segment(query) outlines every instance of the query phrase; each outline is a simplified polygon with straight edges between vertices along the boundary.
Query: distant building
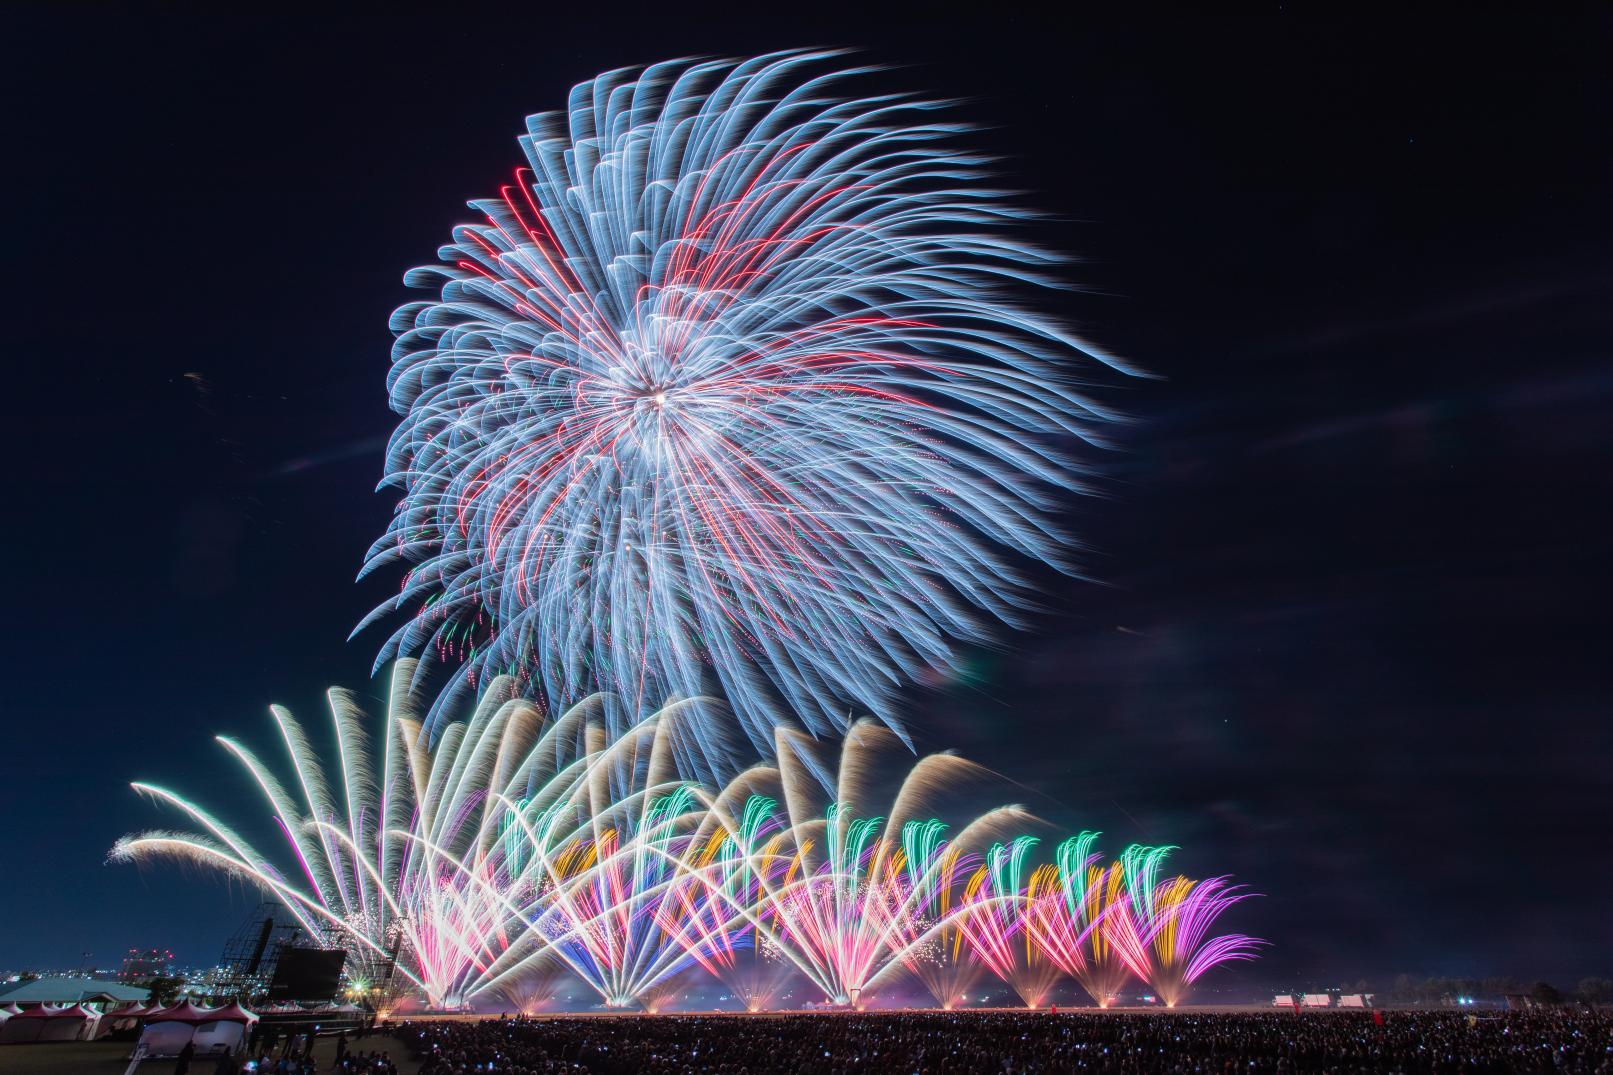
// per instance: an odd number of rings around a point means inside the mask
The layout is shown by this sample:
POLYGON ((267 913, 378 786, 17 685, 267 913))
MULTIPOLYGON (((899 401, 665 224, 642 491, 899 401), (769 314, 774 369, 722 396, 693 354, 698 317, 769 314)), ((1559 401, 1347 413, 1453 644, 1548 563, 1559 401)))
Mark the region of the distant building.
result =
POLYGON ((113 1004, 131 1002, 142 1002, 148 999, 147 990, 125 984, 84 977, 43 977, 0 990, 0 1004, 26 1005, 31 1004, 69 1005, 80 1003, 113 1004))
POLYGON ((154 977, 165 977, 171 974, 175 954, 168 950, 156 949, 139 949, 131 948, 125 957, 119 975, 119 981, 132 984, 147 981, 154 977))

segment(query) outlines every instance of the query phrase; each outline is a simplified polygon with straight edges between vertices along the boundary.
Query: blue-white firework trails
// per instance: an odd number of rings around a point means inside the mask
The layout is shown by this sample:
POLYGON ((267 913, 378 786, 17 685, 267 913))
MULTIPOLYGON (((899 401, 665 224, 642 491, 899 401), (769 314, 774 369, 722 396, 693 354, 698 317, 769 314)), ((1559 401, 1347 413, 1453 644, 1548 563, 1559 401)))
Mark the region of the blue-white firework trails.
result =
POLYGON ((464 668, 444 697, 505 672, 555 711, 597 689, 617 697, 617 728, 679 696, 720 695, 764 752, 776 722, 793 714, 816 732, 843 725, 855 705, 896 726, 897 688, 920 667, 949 668, 957 640, 979 639, 996 620, 1019 625, 1031 604, 1023 568, 1028 560, 1070 568, 1055 512, 1079 478, 1069 451, 1113 418, 1076 390, 1082 378, 1119 364, 1013 300, 1056 261, 1010 234, 1029 216, 988 183, 989 158, 960 148, 945 104, 904 95, 846 97, 844 84, 872 69, 827 70, 828 52, 787 52, 736 62, 680 61, 604 74, 573 89, 567 111, 531 116, 522 144, 528 162, 494 198, 469 203, 486 221, 458 226, 438 265, 411 270, 406 283, 439 292, 397 310, 389 398, 403 418, 391 440, 385 482, 403 490, 395 517, 364 566, 410 563, 400 591, 359 626, 403 610, 408 616, 377 659, 431 652, 464 668))

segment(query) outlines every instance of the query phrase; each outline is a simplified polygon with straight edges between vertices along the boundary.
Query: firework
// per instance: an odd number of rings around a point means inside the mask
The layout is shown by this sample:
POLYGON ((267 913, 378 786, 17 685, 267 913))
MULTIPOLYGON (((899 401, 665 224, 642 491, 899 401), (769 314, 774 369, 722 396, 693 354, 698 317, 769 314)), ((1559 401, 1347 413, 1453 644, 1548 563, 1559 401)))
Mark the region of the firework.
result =
MULTIPOLYGON (((202 807, 158 785, 136 782, 135 789, 186 814, 201 833, 150 832, 120 840, 113 853, 116 858, 174 857, 233 872, 280 900, 312 936, 334 935, 366 965, 396 961, 398 971, 422 990, 434 1006, 456 1005, 461 998, 463 981, 498 948, 508 885, 480 836, 488 798, 479 779, 474 794, 462 797, 468 770, 483 779, 536 724, 536 712, 522 703, 499 704, 500 690, 490 690, 469 724, 450 726, 434 758, 427 752, 406 691, 394 689, 391 717, 382 733, 380 767, 373 762, 364 718, 346 691, 328 693, 339 765, 333 782, 304 728, 286 709, 270 707, 290 764, 291 780, 284 784, 249 748, 227 737, 218 739, 265 798, 285 845, 269 854, 202 807)), ((410 669, 404 663, 393 680, 407 679, 410 669)))
POLYGON ((783 827, 776 811, 777 801, 754 790, 767 784, 767 770, 761 769, 740 776, 714 801, 702 841, 687 858, 683 878, 662 908, 666 927, 705 971, 724 982, 749 1012, 769 1009, 791 976, 795 966, 769 933, 757 929, 752 911, 761 898, 767 864, 776 861, 772 843, 783 827), (734 817, 734 805, 740 803, 737 826, 723 828, 719 819, 734 817))
POLYGON ((1206 971, 1228 962, 1254 959, 1265 942, 1242 934, 1209 935, 1217 919, 1227 910, 1250 895, 1221 877, 1198 881, 1180 876, 1158 883, 1157 870, 1168 848, 1132 848, 1122 857, 1121 869, 1131 876, 1130 899, 1117 905, 1102 926, 1128 967, 1151 986, 1168 1008, 1176 1006, 1206 971))
POLYGON ((1090 832, 1059 845, 1056 864, 1032 865, 1039 840, 1021 831, 1036 820, 1012 805, 960 819, 955 831, 934 814, 957 803, 985 770, 949 753, 922 757, 891 784, 889 770, 909 757, 898 736, 871 720, 852 724, 835 759, 799 729, 777 728, 773 764, 756 764, 716 791, 678 775, 679 740, 709 732, 711 717, 694 701, 663 711, 610 739, 596 698, 545 724, 508 679, 494 680, 468 719, 448 722, 431 743, 408 688, 415 670, 405 661, 395 670, 390 709, 374 743, 352 696, 330 691, 334 767, 323 766, 314 736, 279 706, 271 711, 287 755, 287 780, 234 739, 220 740, 270 807, 279 840, 263 846, 194 802, 153 784, 134 787, 188 816, 198 832, 149 832, 119 840, 114 858, 172 858, 224 870, 282 901, 309 933, 348 948, 365 980, 388 981, 392 968, 435 1008, 461 1008, 481 995, 500 995, 524 1012, 542 1005, 564 977, 584 982, 607 1006, 659 1008, 687 970, 716 976, 751 1010, 772 1007, 786 982, 805 980, 831 1002, 861 1008, 905 979, 917 979, 947 1008, 984 972, 1010 983, 1029 1007, 1042 1005, 1060 973, 1072 975, 1105 1007, 1133 973, 1173 1005, 1212 966, 1253 956, 1259 942, 1238 934, 1209 936, 1216 918, 1245 896, 1223 880, 1158 879, 1167 848, 1130 847, 1108 867, 1098 862, 1090 832))
POLYGON ((1026 891, 1024 918, 1027 942, 1062 972, 1074 978, 1100 1008, 1110 1007, 1138 967, 1146 965, 1145 944, 1135 926, 1134 901, 1145 904, 1151 897, 1153 879, 1168 848, 1153 849, 1134 846, 1127 849, 1118 862, 1103 866, 1093 849, 1100 834, 1088 831, 1063 842, 1057 850, 1056 863, 1043 865, 1032 874, 1026 891))
MULTIPOLYGON (((778 770, 752 770, 747 781, 775 779, 787 807, 775 831, 750 858, 756 881, 749 918, 758 942, 787 959, 833 1003, 863 1007, 877 990, 933 956, 957 913, 944 890, 959 875, 959 858, 1031 818, 1016 806, 999 807, 969 821, 951 843, 940 838, 945 825, 924 815, 959 785, 983 772, 965 760, 945 753, 920 759, 899 783, 884 817, 872 812, 880 793, 876 758, 885 748, 900 747, 894 735, 871 721, 859 721, 847 732, 832 779, 819 776, 829 770, 808 739, 788 729, 779 729, 775 746, 778 770), (815 789, 831 796, 826 805, 815 802, 815 789)), ((732 816, 714 808, 713 820, 731 833, 736 827, 732 816)))
MULTIPOLYGON (((538 951, 551 948, 613 1008, 640 1003, 653 1010, 661 993, 691 957, 677 934, 668 931, 663 907, 681 879, 690 836, 705 814, 696 788, 677 779, 672 764, 671 720, 658 716, 606 746, 603 726, 589 724, 587 765, 571 779, 553 782, 555 793, 536 796, 516 819, 527 844, 525 873, 537 882, 531 903, 521 911, 538 951), (625 781, 626 789, 611 786, 625 781)), ((524 960, 512 957, 500 974, 514 974, 524 960)))
POLYGON ((673 697, 725 696, 760 751, 786 713, 818 733, 845 725, 848 702, 895 726, 896 687, 918 668, 950 669, 955 641, 1023 621, 1032 599, 1022 569, 1031 562, 1071 569, 1055 509, 1080 482, 1071 447, 1098 440, 1108 416, 1075 387, 1114 361, 1008 296, 1045 283, 1053 259, 1013 235, 1027 215, 988 181, 989 159, 956 144, 965 128, 938 103, 898 94, 856 98, 845 89, 869 69, 831 70, 832 53, 791 51, 739 62, 680 61, 602 75, 573 89, 567 111, 532 115, 520 144, 528 161, 494 197, 470 203, 482 219, 456 228, 437 265, 412 271, 406 281, 436 294, 397 310, 389 397, 402 419, 390 442, 385 482, 402 490, 394 519, 363 568, 407 564, 400 593, 364 621, 404 616, 377 659, 424 654, 464 666, 445 699, 506 672, 556 712, 597 690, 615 698, 612 735, 673 697))
POLYGON ((519 974, 507 976, 495 991, 515 1012, 525 1016, 530 1016, 546 1009, 554 1000, 560 986, 568 978, 567 968, 561 959, 539 959, 529 960, 519 974))
POLYGON ((1027 930, 1028 891, 1021 879, 1026 876, 1026 854, 1039 842, 1035 837, 1021 835, 1008 844, 997 844, 989 850, 985 862, 968 881, 958 918, 958 929, 982 966, 1013 987, 1028 1008, 1040 1008, 1059 976, 1060 967, 1027 930))
POLYGON ((900 858, 909 886, 918 896, 911 919, 917 935, 910 937, 904 964, 908 972, 920 981, 943 1009, 951 1009, 964 1002, 966 991, 982 971, 966 942, 954 909, 964 886, 963 879, 975 859, 944 841, 945 824, 933 819, 923 822, 908 822, 903 828, 900 858))
POLYGON ((595 704, 580 705, 542 729, 536 709, 515 697, 509 680, 494 681, 468 720, 448 723, 430 748, 408 688, 414 669, 400 661, 376 764, 368 745, 363 715, 346 692, 330 691, 338 770, 327 773, 307 732, 285 709, 271 708, 289 758, 293 793, 246 746, 220 738, 267 800, 283 843, 268 853, 197 803, 151 783, 134 788, 186 814, 200 833, 149 832, 118 841, 113 858, 135 861, 167 856, 230 872, 283 901, 309 934, 332 937, 368 965, 391 964, 437 1008, 458 1008, 479 992, 511 988, 557 961, 616 1004, 645 991, 674 971, 682 954, 644 925, 669 853, 688 793, 669 773, 676 713, 653 716, 606 747, 595 704))

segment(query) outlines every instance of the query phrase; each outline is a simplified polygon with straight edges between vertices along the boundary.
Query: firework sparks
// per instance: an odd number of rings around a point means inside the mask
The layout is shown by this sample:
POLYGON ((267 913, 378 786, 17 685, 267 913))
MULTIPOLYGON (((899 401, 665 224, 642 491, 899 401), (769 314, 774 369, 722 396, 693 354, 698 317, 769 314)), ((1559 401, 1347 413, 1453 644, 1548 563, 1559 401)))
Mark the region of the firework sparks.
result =
POLYGON ((830 1002, 859 1007, 908 977, 920 981, 944 1008, 957 1005, 976 976, 987 972, 1011 984, 1028 1006, 1041 1006, 1061 973, 1073 976, 1104 1006, 1134 974, 1174 1005, 1212 966, 1253 956, 1260 942, 1239 934, 1209 935, 1215 920, 1246 895, 1223 880, 1158 879, 1167 848, 1130 847, 1108 867, 1098 863, 1091 832, 1060 844, 1056 863, 1032 866, 1039 840, 1021 830, 1039 822, 1014 805, 963 818, 955 833, 937 816, 986 771, 950 753, 922 757, 885 793, 888 764, 909 757, 898 736, 871 720, 852 725, 836 760, 798 729, 777 729, 773 764, 757 764, 715 791, 678 773, 679 739, 709 731, 709 718, 692 702, 657 714, 610 739, 595 699, 546 724, 508 679, 495 680, 467 720, 449 722, 430 744, 408 689, 414 670, 404 661, 395 671, 391 707, 372 749, 364 716, 346 691, 329 692, 336 766, 327 772, 311 734, 284 709, 271 710, 292 775, 284 782, 245 745, 222 738, 272 812, 280 840, 266 850, 200 805, 152 783, 134 787, 189 817, 198 832, 149 832, 119 840, 113 857, 129 860, 172 858, 227 871, 281 900, 311 934, 331 936, 348 949, 369 978, 390 961, 432 1008, 460 1008, 483 994, 505 996, 525 1011, 542 1004, 563 976, 581 980, 609 1006, 660 1008, 685 972, 697 968, 723 981, 752 1011, 770 1007, 790 979, 809 981, 830 1002))
POLYGON ((954 144, 965 128, 937 103, 906 96, 841 96, 864 70, 827 70, 832 53, 788 52, 735 63, 683 61, 605 74, 574 89, 568 111, 531 116, 521 145, 529 162, 493 197, 471 203, 483 219, 456 228, 439 265, 410 272, 407 282, 438 294, 397 310, 390 398, 402 418, 389 447, 386 482, 403 491, 394 520, 364 565, 409 564, 400 593, 364 621, 406 616, 377 658, 425 654, 464 665, 454 690, 469 691, 505 672, 556 712, 597 690, 619 699, 613 734, 671 698, 723 695, 761 751, 787 713, 818 733, 845 725, 848 702, 896 727, 896 687, 918 668, 951 668, 954 640, 978 638, 995 623, 1021 624, 1031 603, 1023 563, 1070 568, 1054 500, 1081 486, 1070 448, 1097 440, 1111 417, 1077 390, 1077 381, 1118 363, 1006 297, 1010 287, 1041 286, 1054 259, 1014 238, 1011 227, 1028 216, 988 182, 988 159, 954 144))

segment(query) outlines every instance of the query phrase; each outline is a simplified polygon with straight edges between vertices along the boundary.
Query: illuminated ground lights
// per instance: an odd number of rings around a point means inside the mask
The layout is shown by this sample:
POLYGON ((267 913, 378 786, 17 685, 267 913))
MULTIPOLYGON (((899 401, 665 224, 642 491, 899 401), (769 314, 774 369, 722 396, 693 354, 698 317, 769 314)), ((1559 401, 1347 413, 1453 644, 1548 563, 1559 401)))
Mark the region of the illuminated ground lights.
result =
POLYGON ((407 687, 414 670, 404 661, 394 672, 391 710, 374 740, 350 693, 329 691, 335 768, 325 767, 309 733, 284 709, 271 710, 286 754, 285 779, 241 742, 220 738, 272 813, 281 839, 265 849, 199 804, 151 783, 135 789, 188 816, 194 832, 153 831, 121 839, 112 854, 123 861, 171 858, 225 870, 284 902, 308 929, 337 937, 365 971, 396 955, 398 971, 433 1008, 456 1008, 480 996, 527 1011, 540 1009, 566 979, 584 983, 609 1007, 657 1009, 694 974, 710 974, 752 1011, 773 1008, 790 982, 804 995, 858 1008, 916 982, 943 1007, 954 1007, 981 978, 998 977, 1038 1007, 1061 977, 1074 978, 1102 1005, 1137 979, 1173 1005, 1214 965, 1253 957, 1261 942, 1239 934, 1211 935, 1217 918, 1246 895, 1222 879, 1196 881, 1160 873, 1168 848, 1133 847, 1105 866, 1094 852, 1096 833, 1083 833, 1055 848, 1054 861, 1035 866, 1038 821, 1016 806, 999 806, 951 826, 935 817, 989 774, 961 757, 937 753, 910 763, 897 736, 870 720, 852 724, 835 758, 806 734, 783 726, 775 732, 775 763, 752 766, 716 790, 678 776, 679 738, 709 734, 713 719, 693 701, 663 710, 610 741, 593 700, 546 724, 508 681, 494 681, 467 720, 448 722, 430 748, 407 687))
POLYGON ((670 698, 716 693, 727 699, 757 749, 766 752, 776 723, 795 720, 820 733, 845 729, 847 702, 894 725, 898 687, 919 668, 951 669, 954 639, 976 639, 996 623, 1020 624, 1036 601, 1023 570, 1034 562, 1069 570, 1071 545, 1054 516, 1083 482, 1074 458, 1115 419, 1084 393, 1120 365, 1027 306, 1059 259, 1026 243, 1027 213, 991 178, 992 160, 960 143, 968 128, 944 104, 906 94, 857 97, 871 70, 835 68, 835 52, 788 52, 737 62, 680 61, 604 74, 573 89, 566 111, 532 115, 520 144, 528 161, 493 196, 470 203, 482 219, 456 228, 437 265, 411 271, 407 282, 434 293, 395 312, 391 404, 402 417, 388 450, 386 483, 402 491, 396 514, 363 569, 403 566, 402 591, 364 621, 401 620, 376 662, 411 654, 463 667, 445 698, 506 672, 557 712, 593 691, 610 692, 612 734, 670 698))

